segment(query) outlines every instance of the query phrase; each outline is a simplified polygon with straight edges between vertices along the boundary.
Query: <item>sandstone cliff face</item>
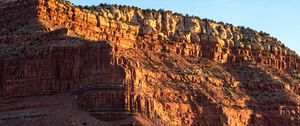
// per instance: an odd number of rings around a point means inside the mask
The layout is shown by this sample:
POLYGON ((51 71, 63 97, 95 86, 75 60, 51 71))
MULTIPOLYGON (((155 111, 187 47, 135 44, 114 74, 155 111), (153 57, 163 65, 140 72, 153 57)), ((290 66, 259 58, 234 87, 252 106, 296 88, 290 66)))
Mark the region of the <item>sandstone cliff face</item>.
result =
MULTIPOLYGON (((290 50, 268 35, 246 28, 205 20, 195 17, 184 16, 167 11, 144 10, 132 7, 103 5, 93 9, 85 9, 77 7, 68 2, 56 0, 2 0, 0 4, 0 38, 0 97, 0 124, 6 125, 16 121, 30 125, 46 125, 34 122, 47 122, 46 117, 64 116, 63 111, 59 113, 51 113, 51 107, 55 108, 56 104, 64 104, 64 106, 78 106, 68 111, 81 113, 88 112, 90 118, 95 118, 89 125, 205 125, 255 126, 266 125, 300 125, 300 87, 300 58, 296 53, 290 50), (49 99, 65 97, 69 98, 71 103, 59 101, 50 102, 33 100, 39 96, 49 99), (26 116, 27 120, 21 115, 32 109, 41 111, 26 116), (10 116, 9 112, 15 112, 17 116, 10 116), (32 103, 26 102, 25 96, 32 103)), ((69 121, 76 118, 53 118, 56 124, 67 125, 85 122, 69 121), (57 123, 61 121, 65 123, 57 123)))

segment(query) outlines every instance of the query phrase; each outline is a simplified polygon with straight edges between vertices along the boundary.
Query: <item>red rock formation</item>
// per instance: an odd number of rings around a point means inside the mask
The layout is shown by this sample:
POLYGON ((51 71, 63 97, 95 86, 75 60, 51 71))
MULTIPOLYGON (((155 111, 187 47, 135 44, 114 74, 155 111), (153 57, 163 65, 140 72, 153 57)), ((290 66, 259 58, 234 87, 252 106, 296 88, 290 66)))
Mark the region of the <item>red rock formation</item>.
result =
POLYGON ((249 29, 172 13, 168 11, 153 11, 130 7, 102 5, 96 10, 90 10, 79 8, 68 2, 56 0, 2 0, 0 4, 0 39, 0 91, 1 95, 0 104, 0 125, 4 125, 22 123, 30 125, 46 125, 48 116, 56 125, 78 125, 76 123, 95 125, 107 125, 111 124, 138 125, 228 125, 233 126, 256 125, 300 125, 300 99, 299 95, 300 61, 299 56, 268 35, 249 29), (49 99, 59 99, 68 98, 68 103, 61 100, 51 102, 42 100, 38 97, 49 99), (60 112, 51 112, 59 107, 60 112), (84 121, 84 119, 90 122, 79 122, 74 120, 84 121), (16 116, 10 116, 13 111, 16 116), (66 108, 76 106, 71 109, 66 108), (79 113, 77 117, 73 115, 79 113), (74 117, 64 118, 70 116, 74 117))

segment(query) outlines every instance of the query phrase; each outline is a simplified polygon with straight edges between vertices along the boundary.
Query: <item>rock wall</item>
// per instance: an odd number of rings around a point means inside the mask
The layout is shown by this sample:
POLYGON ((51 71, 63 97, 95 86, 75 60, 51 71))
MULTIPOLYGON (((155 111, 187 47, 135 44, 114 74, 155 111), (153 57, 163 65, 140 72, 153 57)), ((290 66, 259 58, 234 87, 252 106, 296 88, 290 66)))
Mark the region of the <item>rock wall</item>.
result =
POLYGON ((136 39, 138 32, 138 26, 132 25, 127 24, 119 21, 107 19, 97 12, 94 12, 86 10, 81 10, 72 5, 64 3, 57 1, 51 0, 49 1, 39 1, 38 9, 39 15, 38 15, 41 20, 47 21, 51 21, 56 24, 60 26, 68 28, 74 31, 76 35, 91 40, 105 40, 113 42, 117 44, 123 43, 121 45, 125 47, 132 47, 136 39))
MULTIPOLYGON (((24 97, 71 92, 76 99, 79 106, 100 120, 113 121, 137 115, 149 119, 157 125, 271 125, 283 124, 298 125, 299 101, 299 77, 300 61, 299 56, 268 35, 250 29, 188 16, 184 16, 167 11, 142 10, 134 7, 107 5, 100 5, 99 7, 83 9, 68 2, 57 0, 2 0, 0 4, 0 16, 5 18, 0 18, 0 66, 0 88, 1 98, 24 97), (273 117, 278 122, 273 122, 273 117), (19 9, 25 10, 19 13, 19 9)), ((21 109, 16 107, 9 110, 21 109)))
MULTIPOLYGON (((122 112, 126 110, 125 101, 125 90, 123 76, 115 62, 115 58, 113 48, 108 44, 103 42, 99 43, 95 43, 87 42, 83 40, 71 39, 65 37, 62 41, 57 38, 50 40, 44 40, 43 43, 35 42, 26 42, 26 46, 15 44, 1 46, 1 75, 1 97, 7 98, 42 95, 48 95, 66 92, 74 92, 79 101, 78 102, 80 106, 88 110, 91 110, 97 106, 97 111, 122 112)), ((107 118, 115 118, 114 116, 107 118)), ((106 118, 104 114, 103 118, 106 118)))
POLYGON ((275 39, 267 35, 248 29, 241 27, 236 27, 229 24, 217 23, 195 17, 183 16, 179 14, 175 14, 168 11, 162 11, 144 10, 137 8, 122 6, 117 6, 101 5, 94 10, 80 9, 69 3, 51 0, 47 2, 40 1, 38 9, 39 16, 42 20, 49 21, 71 29, 78 35, 84 38, 94 40, 106 40, 118 43, 119 47, 132 48, 137 48, 148 49, 154 51, 166 52, 198 57, 205 57, 220 63, 247 61, 252 61, 269 65, 281 70, 290 69, 299 69, 299 65, 297 62, 299 59, 296 53, 286 48, 275 39))
MULTIPOLYGON (((19 24, 14 21, 24 21, 26 20, 13 20, 16 18, 27 19, 26 21, 38 21, 42 22, 43 26, 37 26, 33 32, 46 32, 62 28, 67 28, 71 30, 74 35, 91 40, 105 40, 110 41, 118 45, 122 48, 135 48, 148 49, 153 51, 166 52, 198 57, 205 57, 219 63, 248 61, 252 61, 269 65, 281 70, 290 69, 299 69, 298 61, 300 60, 296 53, 290 50, 273 38, 263 33, 259 33, 251 29, 240 27, 236 27, 230 24, 217 23, 212 21, 201 19, 196 17, 184 16, 167 11, 143 10, 139 8, 123 6, 119 6, 101 5, 93 9, 88 9, 79 8, 68 2, 53 0, 32 0, 23 2, 17 1, 12 1, 2 2, 4 9, 11 9, 13 12, 20 8, 24 8, 24 13, 10 13, 11 17, 4 14, 0 14, 11 18, 7 19, 3 17, 2 22, 10 22, 10 24, 19 24), (13 6, 17 4, 20 6, 13 6), (38 18, 37 20, 33 19, 38 18)), ((8 33, 9 24, 2 29, 1 34, 8 33)), ((13 28, 21 35, 24 29, 20 28, 13 28)), ((4 25, 5 23, 0 23, 4 25)))
MULTIPOLYGON (((93 84, 104 83, 118 83, 113 81, 114 74, 113 57, 108 47, 96 46, 87 46, 75 47, 68 45, 62 47, 53 45, 52 47, 20 47, 14 50, 14 47, 3 47, 1 51, 6 50, 17 52, 15 57, 6 58, 2 57, 2 79, 3 95, 12 97, 15 96, 25 96, 39 93, 46 93, 66 91, 85 87, 93 84), (33 53, 30 55, 25 53, 33 53), (95 51, 97 55, 93 54, 95 51)), ((10 51, 5 55, 9 55, 10 51)))

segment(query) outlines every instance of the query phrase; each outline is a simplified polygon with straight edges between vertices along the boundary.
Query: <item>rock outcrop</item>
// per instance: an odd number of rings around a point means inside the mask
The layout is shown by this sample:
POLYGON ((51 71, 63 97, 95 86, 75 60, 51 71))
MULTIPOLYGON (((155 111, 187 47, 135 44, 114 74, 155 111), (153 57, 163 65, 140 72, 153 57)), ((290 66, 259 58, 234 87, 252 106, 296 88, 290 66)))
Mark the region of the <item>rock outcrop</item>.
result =
POLYGON ((196 17, 185 16, 167 11, 144 10, 134 7, 110 5, 101 5, 93 7, 78 7, 69 2, 58 0, 1 0, 0 5, 0 120, 0 125, 17 125, 21 123, 31 125, 51 125, 50 121, 55 125, 105 125, 222 125, 237 126, 284 125, 300 125, 300 59, 297 54, 266 33, 222 23, 196 17), (42 99, 54 100, 52 102, 42 99), (64 101, 63 97, 69 99, 64 101), (55 113, 56 109, 61 111, 55 113))

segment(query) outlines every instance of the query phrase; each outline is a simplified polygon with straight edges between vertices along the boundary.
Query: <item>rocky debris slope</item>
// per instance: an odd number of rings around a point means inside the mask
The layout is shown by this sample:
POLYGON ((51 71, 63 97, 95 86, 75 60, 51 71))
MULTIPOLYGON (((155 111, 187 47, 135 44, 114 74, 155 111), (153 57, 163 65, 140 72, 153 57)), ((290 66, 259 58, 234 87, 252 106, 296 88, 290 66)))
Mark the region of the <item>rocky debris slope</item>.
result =
POLYGON ((107 5, 102 5, 91 7, 78 7, 68 2, 57 0, 1 0, 0 5, 0 35, 0 97, 0 125, 18 125, 15 122, 31 125, 39 125, 52 120, 53 124, 72 125, 102 125, 208 125, 252 126, 269 125, 300 125, 300 58, 295 52, 287 48, 274 38, 263 32, 257 32, 248 28, 240 27, 195 17, 185 16, 167 11, 144 10, 134 7, 107 5), (53 104, 43 101, 39 97, 50 99, 59 98, 53 104), (61 111, 56 113, 50 111, 60 106, 61 111), (62 97, 71 99, 67 102, 63 102, 62 97), (73 106, 72 109, 63 110, 61 108, 73 106), (75 112, 79 116, 73 117, 75 112))

